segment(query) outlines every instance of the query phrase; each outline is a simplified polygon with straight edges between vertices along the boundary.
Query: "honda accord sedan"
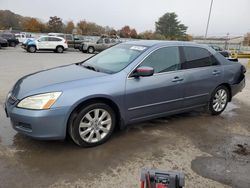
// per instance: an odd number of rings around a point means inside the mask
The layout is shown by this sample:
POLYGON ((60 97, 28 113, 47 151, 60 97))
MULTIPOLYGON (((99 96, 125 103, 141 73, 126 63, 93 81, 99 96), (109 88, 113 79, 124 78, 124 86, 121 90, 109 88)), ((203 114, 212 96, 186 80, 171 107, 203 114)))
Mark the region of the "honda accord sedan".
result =
POLYGON ((226 59, 219 53, 207 46, 189 42, 161 41, 134 41, 118 44, 82 62, 41 71, 25 76, 18 80, 7 96, 5 104, 6 114, 10 118, 13 128, 18 132, 37 139, 63 139, 68 135, 77 145, 86 147, 95 146, 103 143, 109 139, 116 128, 122 129, 128 125, 147 120, 184 112, 203 107, 212 115, 218 115, 222 113, 234 95, 241 91, 245 85, 245 68, 240 63, 232 62, 226 59))

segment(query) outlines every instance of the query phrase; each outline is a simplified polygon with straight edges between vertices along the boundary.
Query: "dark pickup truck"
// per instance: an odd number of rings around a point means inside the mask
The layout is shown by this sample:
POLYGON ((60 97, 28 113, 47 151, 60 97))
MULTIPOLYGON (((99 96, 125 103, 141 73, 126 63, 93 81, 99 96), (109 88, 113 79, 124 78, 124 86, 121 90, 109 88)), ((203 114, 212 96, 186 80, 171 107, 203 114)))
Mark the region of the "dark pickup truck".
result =
POLYGON ((47 35, 52 36, 56 36, 61 37, 65 39, 66 39, 67 43, 69 48, 79 49, 82 43, 83 41, 84 43, 84 37, 81 35, 66 34, 62 33, 50 33, 47 35))
POLYGON ((3 47, 8 47, 8 41, 5 39, 1 37, 0 38, 0 49, 3 47))
POLYGON ((11 33, 0 33, 0 37, 1 37, 7 40, 8 42, 8 46, 14 47, 19 44, 18 38, 17 40, 15 36, 15 35, 11 33))

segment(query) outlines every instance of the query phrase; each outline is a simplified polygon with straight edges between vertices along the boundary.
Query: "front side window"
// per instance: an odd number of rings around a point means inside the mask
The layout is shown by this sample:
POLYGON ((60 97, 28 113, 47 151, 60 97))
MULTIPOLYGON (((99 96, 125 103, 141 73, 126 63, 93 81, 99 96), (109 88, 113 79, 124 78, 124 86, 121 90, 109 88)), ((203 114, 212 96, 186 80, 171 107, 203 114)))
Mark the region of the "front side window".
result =
POLYGON ((211 66, 213 64, 210 57, 212 55, 206 49, 197 47, 183 47, 185 57, 186 61, 182 64, 182 68, 185 69, 195 68, 202 67, 211 66))
POLYGON ((154 68, 154 72, 156 73, 160 73, 165 72, 178 70, 180 67, 180 61, 179 48, 177 47, 166 47, 159 49, 150 54, 141 64, 140 66, 146 66, 154 68))
POLYGON ((104 40, 103 42, 103 39, 100 39, 96 42, 99 44, 103 44, 104 40))
POLYGON ((43 42, 48 41, 48 37, 43 37, 38 40, 41 42, 43 42))

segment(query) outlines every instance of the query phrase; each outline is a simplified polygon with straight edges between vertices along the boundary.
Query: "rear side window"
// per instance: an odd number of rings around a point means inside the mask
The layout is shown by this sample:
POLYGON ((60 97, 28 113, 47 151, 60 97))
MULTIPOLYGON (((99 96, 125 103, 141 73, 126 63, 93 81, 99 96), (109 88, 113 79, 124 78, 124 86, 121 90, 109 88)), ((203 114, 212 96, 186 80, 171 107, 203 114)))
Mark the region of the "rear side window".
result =
POLYGON ((104 41, 107 45, 108 44, 110 43, 110 39, 106 38, 105 37, 104 41))
POLYGON ((43 42, 45 41, 48 41, 48 37, 43 37, 38 40, 43 42))
POLYGON ((182 64, 182 68, 185 69, 196 68, 200 67, 204 67, 208 66, 215 65, 218 63, 214 57, 211 55, 209 51, 203 48, 195 47, 183 47, 183 49, 186 61, 182 64), (213 57, 213 59, 211 58, 213 57))
POLYGON ((160 49, 159 49, 150 54, 142 63, 140 66, 148 66, 154 68, 155 73, 160 73, 165 72, 178 70, 180 67, 180 63, 179 48, 177 47, 165 47, 160 49))
POLYGON ((72 35, 66 35, 66 40, 73 40, 73 39, 72 35))

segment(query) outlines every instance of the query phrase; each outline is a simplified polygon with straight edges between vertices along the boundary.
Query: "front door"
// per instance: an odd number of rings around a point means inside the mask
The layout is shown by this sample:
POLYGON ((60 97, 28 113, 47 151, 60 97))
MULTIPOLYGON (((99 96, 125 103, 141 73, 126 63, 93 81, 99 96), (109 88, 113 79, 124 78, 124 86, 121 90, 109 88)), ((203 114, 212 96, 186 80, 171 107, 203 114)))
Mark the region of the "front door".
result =
POLYGON ((37 48, 40 49, 48 49, 49 47, 48 41, 48 37, 41 37, 41 38, 37 40, 37 48))
POLYGON ((126 95, 125 100, 127 111, 127 117, 130 122, 147 118, 159 116, 163 115, 169 112, 173 112, 182 108, 182 103, 184 92, 184 84, 185 80, 183 71, 180 71, 180 55, 178 47, 163 47, 152 52, 139 66, 148 66, 154 68, 155 72, 153 76, 136 78, 128 76, 126 83, 126 95))

